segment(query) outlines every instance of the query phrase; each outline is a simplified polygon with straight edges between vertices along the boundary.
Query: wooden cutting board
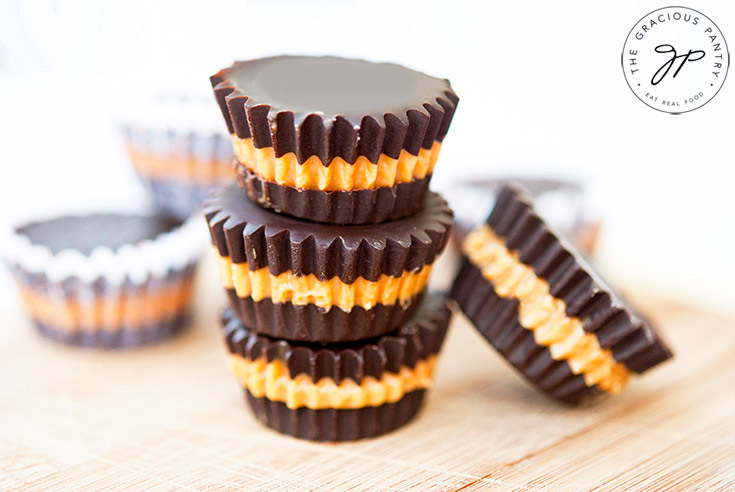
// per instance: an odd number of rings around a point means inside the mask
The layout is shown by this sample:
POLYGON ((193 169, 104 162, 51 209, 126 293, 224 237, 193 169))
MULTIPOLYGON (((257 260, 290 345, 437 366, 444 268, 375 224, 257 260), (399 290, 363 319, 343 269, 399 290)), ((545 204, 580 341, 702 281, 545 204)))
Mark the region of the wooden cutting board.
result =
POLYGON ((191 330, 168 343, 136 351, 106 352, 67 347, 39 338, 18 309, 0 314, 0 490, 39 491, 193 490, 200 491, 251 490, 419 490, 424 491, 487 490, 735 490, 735 322, 658 302, 647 310, 661 325, 678 356, 632 384, 622 395, 585 408, 571 408, 554 403, 532 389, 490 348, 461 315, 456 315, 440 361, 437 383, 419 417, 410 425, 385 437, 347 444, 316 444, 280 435, 259 425, 246 408, 242 392, 228 371, 216 320, 218 308, 225 303, 208 261, 199 275, 196 316, 191 330))

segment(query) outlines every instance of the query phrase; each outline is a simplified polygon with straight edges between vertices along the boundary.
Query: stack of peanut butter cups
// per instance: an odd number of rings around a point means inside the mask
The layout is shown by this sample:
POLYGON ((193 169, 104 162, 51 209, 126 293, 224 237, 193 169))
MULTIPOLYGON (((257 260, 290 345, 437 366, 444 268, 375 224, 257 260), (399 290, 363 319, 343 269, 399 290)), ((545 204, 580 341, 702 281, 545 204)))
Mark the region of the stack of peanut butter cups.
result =
POLYGON ((445 296, 425 292, 432 267, 446 245, 452 225, 452 212, 443 198, 429 190, 429 181, 458 100, 448 82, 397 65, 339 58, 280 56, 236 63, 211 77, 215 95, 233 140, 238 181, 217 191, 204 205, 222 281, 231 303, 220 319, 233 373, 244 388, 248 403, 260 421, 279 432, 310 440, 339 441, 378 436, 404 425, 416 415, 433 380, 437 355, 445 337, 450 316, 445 296))

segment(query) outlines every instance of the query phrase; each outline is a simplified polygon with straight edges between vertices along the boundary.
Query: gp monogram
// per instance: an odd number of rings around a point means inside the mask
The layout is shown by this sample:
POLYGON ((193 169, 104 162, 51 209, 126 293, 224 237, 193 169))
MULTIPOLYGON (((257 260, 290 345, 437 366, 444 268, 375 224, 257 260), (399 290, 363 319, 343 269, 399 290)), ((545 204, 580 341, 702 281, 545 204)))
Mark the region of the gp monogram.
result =
POLYGON ((626 39, 621 58, 624 75, 631 90, 644 103, 657 110, 674 114, 680 114, 700 108, 716 95, 725 81, 729 65, 729 54, 726 42, 721 32, 711 19, 699 12, 685 7, 665 7, 649 13, 636 23, 626 39))

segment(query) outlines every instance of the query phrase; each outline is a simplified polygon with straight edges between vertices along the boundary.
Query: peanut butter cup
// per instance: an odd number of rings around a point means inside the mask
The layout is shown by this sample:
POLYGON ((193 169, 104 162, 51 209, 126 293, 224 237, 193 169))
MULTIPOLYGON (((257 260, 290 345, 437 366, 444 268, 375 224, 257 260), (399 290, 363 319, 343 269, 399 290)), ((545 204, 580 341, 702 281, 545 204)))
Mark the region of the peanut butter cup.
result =
POLYGON ((414 317, 397 330, 381 337, 353 342, 332 344, 316 344, 279 340, 258 334, 242 325, 230 308, 224 311, 222 317, 222 332, 230 354, 230 367, 243 387, 248 401, 258 420, 279 432, 307 439, 321 441, 342 441, 373 437, 396 429, 412 419, 420 407, 427 390, 431 387, 438 354, 446 334, 451 313, 443 296, 427 295, 414 317))
POLYGON ((205 211, 220 267, 221 280, 230 297, 232 308, 244 324, 259 333, 283 339, 319 342, 342 342, 379 336, 399 327, 415 310, 425 289, 433 263, 446 245, 452 222, 452 213, 443 199, 435 193, 428 193, 423 202, 421 211, 410 217, 380 224, 339 226, 313 223, 265 210, 246 199, 235 184, 223 189, 205 203, 205 211))
POLYGON ((416 213, 421 206, 444 138, 449 128, 458 100, 447 80, 433 77, 398 65, 332 57, 279 56, 239 62, 211 77, 214 92, 232 136, 241 186, 251 199, 267 208, 312 221, 339 224, 374 223, 397 219, 416 213))
POLYGON ((641 373, 673 356, 672 352, 648 322, 640 316, 598 276, 585 260, 564 238, 541 219, 524 191, 515 185, 503 188, 487 221, 472 231, 463 241, 463 261, 451 292, 464 312, 495 348, 532 383, 551 396, 567 403, 578 403, 596 394, 616 394, 623 389, 631 373, 641 373))
POLYGON ((121 129, 128 156, 139 178, 149 193, 156 211, 161 214, 173 215, 183 220, 200 210, 202 201, 208 196, 213 188, 233 182, 237 176, 232 163, 234 156, 230 139, 222 125, 216 110, 217 105, 205 94, 181 92, 141 95, 131 99, 122 113, 121 129))
POLYGON ((196 224, 159 216, 105 213, 74 216, 65 216, 29 223, 14 229, 3 244, 4 256, 18 284, 22 301, 40 332, 47 337, 71 344, 94 347, 119 348, 143 345, 164 339, 183 328, 186 323, 194 271, 201 249, 202 241, 196 224))

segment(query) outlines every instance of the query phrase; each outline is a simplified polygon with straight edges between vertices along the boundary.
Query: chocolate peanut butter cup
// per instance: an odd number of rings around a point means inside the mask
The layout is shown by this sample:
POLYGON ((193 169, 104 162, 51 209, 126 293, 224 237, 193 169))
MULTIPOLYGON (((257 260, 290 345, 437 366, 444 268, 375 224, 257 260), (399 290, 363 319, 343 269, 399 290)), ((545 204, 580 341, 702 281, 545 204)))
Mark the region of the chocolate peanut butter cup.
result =
POLYGON ((142 95, 131 100, 121 115, 121 129, 128 156, 139 178, 150 194, 155 209, 158 213, 176 216, 183 220, 200 210, 202 201, 210 194, 213 188, 233 182, 237 176, 232 162, 234 157, 230 138, 222 126, 213 101, 200 95, 182 92, 171 94, 142 95))
POLYGON ((673 356, 672 352, 648 322, 641 317, 604 282, 584 259, 564 238, 541 219, 524 191, 515 185, 504 187, 486 223, 474 229, 464 240, 462 265, 453 285, 452 294, 466 315, 497 350, 533 384, 556 399, 570 403, 578 403, 596 394, 615 394, 623 389, 631 373, 641 373, 673 356))
POLYGON ((339 224, 374 223, 401 218, 416 213, 423 202, 416 200, 425 194, 444 138, 449 128, 458 100, 447 80, 429 76, 398 65, 332 57, 280 56, 239 62, 211 77, 212 86, 232 137, 242 187, 251 199, 265 207, 308 220, 339 224))
POLYGON ((13 230, 3 242, 4 256, 18 284, 22 301, 41 334, 50 338, 70 344, 94 347, 119 348, 143 345, 164 339, 182 329, 186 324, 195 266, 201 251, 202 238, 197 224, 191 221, 184 224, 177 220, 159 216, 103 213, 75 216, 65 216, 26 224, 13 230))
POLYGON ((266 210, 244 198, 236 185, 230 185, 205 202, 205 213, 218 258, 222 283, 228 291, 233 309, 244 324, 259 333, 283 339, 322 342, 341 342, 378 336, 395 329, 413 313, 425 289, 433 263, 446 245, 452 222, 452 213, 443 199, 435 193, 427 193, 422 211, 410 217, 382 224, 338 226, 312 223, 266 210))
POLYGON ((349 343, 323 344, 284 341, 258 334, 244 326, 229 308, 222 314, 222 331, 230 356, 231 369, 244 388, 247 399, 258 420, 279 432, 315 441, 345 441, 378 436, 402 426, 414 417, 420 407, 427 390, 431 387, 438 354, 446 334, 451 313, 443 296, 427 295, 414 317, 397 330, 381 337, 349 343))

